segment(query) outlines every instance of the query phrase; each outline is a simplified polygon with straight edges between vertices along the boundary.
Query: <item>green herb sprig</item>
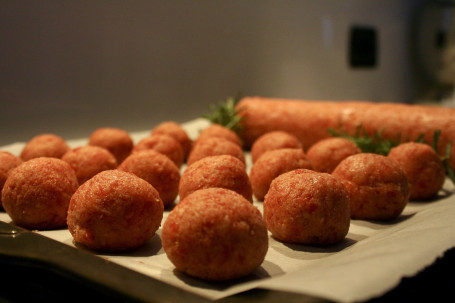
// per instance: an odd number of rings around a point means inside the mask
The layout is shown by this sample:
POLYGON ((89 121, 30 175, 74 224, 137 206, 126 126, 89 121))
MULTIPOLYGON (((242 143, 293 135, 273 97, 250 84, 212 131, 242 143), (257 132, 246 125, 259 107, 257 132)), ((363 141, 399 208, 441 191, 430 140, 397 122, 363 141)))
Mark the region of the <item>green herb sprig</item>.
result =
POLYGON ((438 147, 438 142, 441 134, 441 130, 436 130, 434 133, 432 146, 440 158, 444 166, 446 173, 446 174, 455 185, 455 174, 450 165, 450 158, 451 146, 452 146, 451 142, 448 143, 445 148, 445 155, 441 155, 438 150, 437 145, 438 147))
POLYGON ((391 149, 396 146, 401 142, 401 135, 395 140, 383 138, 382 131, 375 131, 373 135, 369 135, 363 127, 360 124, 356 129, 355 135, 351 135, 341 129, 338 131, 331 129, 328 130, 331 135, 335 137, 342 137, 347 139, 353 142, 359 147, 362 152, 367 153, 372 153, 384 155, 388 155, 391 149))
POLYGON ((242 130, 241 122, 243 118, 239 114, 239 110, 235 107, 241 98, 239 93, 236 97, 229 97, 224 101, 220 102, 217 106, 212 105, 208 106, 210 111, 201 117, 208 119, 210 122, 221 125, 230 129, 237 133, 242 130))

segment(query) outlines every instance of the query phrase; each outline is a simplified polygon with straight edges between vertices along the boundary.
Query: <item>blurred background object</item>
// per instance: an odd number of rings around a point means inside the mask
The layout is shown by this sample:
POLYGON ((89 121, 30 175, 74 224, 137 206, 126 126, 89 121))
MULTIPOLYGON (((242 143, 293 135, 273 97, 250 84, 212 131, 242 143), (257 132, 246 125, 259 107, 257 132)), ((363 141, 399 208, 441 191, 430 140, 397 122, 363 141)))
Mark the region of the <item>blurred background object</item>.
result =
POLYGON ((163 120, 187 121, 199 117, 207 111, 209 104, 217 103, 240 92, 244 95, 322 100, 361 100, 403 102, 437 101, 452 88, 454 49, 448 46, 453 43, 451 1, 401 0, 366 1, 362 0, 278 1, 231 0, 172 1, 83 1, 33 0, 13 1, 0 0, 0 145, 27 140, 39 133, 54 132, 68 139, 86 137, 96 128, 110 126, 132 131, 150 129, 163 120))
POLYGON ((449 105, 454 106, 453 89, 455 78, 455 24, 454 19, 455 5, 455 1, 440 0, 424 2, 416 14, 415 32, 416 60, 418 66, 426 84, 422 86, 418 96, 422 99, 433 100, 439 100, 445 105, 449 105))

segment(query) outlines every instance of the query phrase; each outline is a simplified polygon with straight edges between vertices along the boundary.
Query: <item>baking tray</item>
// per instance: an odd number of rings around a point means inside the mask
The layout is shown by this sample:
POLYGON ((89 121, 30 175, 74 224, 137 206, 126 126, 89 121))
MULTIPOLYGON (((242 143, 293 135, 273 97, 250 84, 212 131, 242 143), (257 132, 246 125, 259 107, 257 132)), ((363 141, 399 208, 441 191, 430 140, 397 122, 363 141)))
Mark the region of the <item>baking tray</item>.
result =
MULTIPOLYGON (((44 302, 67 300, 77 301, 89 297, 126 302, 214 302, 206 297, 170 284, 163 280, 140 272, 115 261, 115 256, 100 256, 92 252, 76 248, 35 231, 29 231, 15 226, 7 220, 1 221, 7 217, 6 213, 0 214, 0 266, 2 274, 7 278, 0 289, 1 295, 8 302, 20 302, 40 299, 44 302), (18 285, 25 291, 15 291, 18 285)), ((454 262, 455 237, 448 239, 442 239, 436 243, 445 242, 435 252, 431 251, 430 262, 417 266, 410 276, 403 274, 393 287, 384 288, 363 300, 375 301, 388 300, 392 298, 419 299, 430 296, 433 300, 437 295, 443 296, 449 294, 455 283, 453 276, 450 272, 454 262), (445 257, 441 258, 440 252, 445 252, 445 257), (426 265, 434 264, 426 269, 426 265)), ((288 302, 329 302, 326 296, 320 296, 302 291, 292 291, 261 285, 215 300, 217 302, 276 302, 280 300, 288 302)), ((455 229, 455 223, 452 223, 453 201, 452 192, 444 192, 440 202, 434 201, 435 205, 442 204, 449 205, 450 213, 445 215, 444 229, 455 229)), ((197 122, 186 125, 192 133, 205 125, 197 122)), ((403 221, 414 216, 412 212, 408 212, 403 221)), ((83 144, 83 140, 71 142, 75 145, 83 144)), ((149 131, 137 134, 137 138, 146 135, 149 131)), ((11 148, 17 150, 21 145, 16 144, 11 148)), ((342 250, 334 255, 346 253, 342 250)), ((430 203, 427 210, 433 210, 430 203)), ((376 271, 370 268, 370 275, 376 271)), ((387 224, 379 227, 390 228, 387 224)), ((415 204, 411 207, 421 207, 415 204)), ((345 277, 339 277, 343 281, 345 277)), ((335 298, 331 301, 339 301, 335 298)), ((397 227, 402 223, 398 222, 397 227)))

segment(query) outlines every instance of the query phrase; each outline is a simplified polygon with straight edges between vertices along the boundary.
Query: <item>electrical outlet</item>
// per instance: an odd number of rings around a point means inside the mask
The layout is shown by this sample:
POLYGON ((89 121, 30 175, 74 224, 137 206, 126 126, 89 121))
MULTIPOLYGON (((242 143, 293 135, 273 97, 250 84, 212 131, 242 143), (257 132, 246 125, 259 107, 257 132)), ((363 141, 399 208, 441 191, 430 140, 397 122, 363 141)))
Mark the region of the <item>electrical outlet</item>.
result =
POLYGON ((378 41, 376 29, 374 27, 358 26, 353 26, 350 31, 349 50, 349 62, 351 67, 356 68, 373 68, 377 66, 378 58, 378 41))

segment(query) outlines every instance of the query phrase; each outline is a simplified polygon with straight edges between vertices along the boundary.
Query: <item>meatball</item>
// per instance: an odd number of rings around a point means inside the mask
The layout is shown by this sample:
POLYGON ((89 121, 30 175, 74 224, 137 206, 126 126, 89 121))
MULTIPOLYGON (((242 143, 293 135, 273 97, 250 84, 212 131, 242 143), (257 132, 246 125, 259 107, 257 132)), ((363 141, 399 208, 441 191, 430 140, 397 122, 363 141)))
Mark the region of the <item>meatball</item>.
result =
POLYGON ((67 152, 61 159, 68 163, 74 170, 78 179, 79 184, 82 184, 95 175, 100 172, 106 170, 115 169, 117 166, 117 161, 114 155, 106 149, 101 147, 95 146, 88 145, 75 148, 67 152))
POLYGON ((180 178, 180 171, 173 161, 166 156, 154 150, 143 150, 145 151, 135 152, 128 157, 119 165, 118 169, 124 171, 132 173, 145 180, 148 182, 158 191, 163 203, 164 207, 167 207, 171 205, 177 197, 180 178))
POLYGON ((240 195, 230 190, 221 188, 210 188, 196 191, 184 199, 172 210, 164 223, 161 236, 163 248, 167 256, 177 269, 191 276, 205 280, 219 281, 235 279, 248 275, 262 264, 268 249, 268 234, 261 214, 257 208, 240 195))
POLYGON ((306 153, 306 155, 312 166, 313 170, 328 173, 332 173, 333 171, 340 162, 349 156, 356 154, 361 153, 361 151, 356 144, 349 140, 345 138, 337 137, 330 137, 319 141, 310 147, 306 153))
POLYGON ((24 161, 39 157, 48 157, 61 158, 70 148, 66 141, 59 136, 54 134, 41 134, 34 137, 26 143, 20 154, 21 159, 24 161))
POLYGON ((282 148, 294 148, 303 149, 302 145, 298 138, 292 134, 284 131, 271 131, 262 135, 256 139, 253 143, 251 147, 251 156, 253 163, 266 151, 282 148))
POLYGON ((445 182, 445 170, 442 161, 432 147, 423 143, 409 142, 407 143, 403 143, 391 149, 388 157, 398 162, 404 170, 408 179, 410 191, 410 200, 424 200, 435 197, 445 182))
POLYGON ((405 172, 397 162, 385 156, 369 153, 362 153, 360 154, 352 155, 341 161, 332 174, 342 182, 347 189, 350 197, 351 215, 351 219, 378 220, 391 220, 397 218, 402 212, 408 202, 409 194, 409 189, 407 177, 405 172))
POLYGON ((190 151, 192 145, 192 141, 185 130, 181 125, 176 122, 172 121, 164 121, 153 128, 151 133, 152 135, 159 134, 164 134, 168 135, 172 137, 179 142, 182 147, 184 153, 184 157, 186 161, 186 159, 190 151))
POLYGON ((133 149, 133 153, 138 151, 149 150, 154 150, 163 154, 170 158, 174 162, 176 166, 180 168, 184 161, 184 152, 182 147, 179 142, 172 137, 168 135, 162 134, 155 134, 144 138, 135 145, 133 149))
POLYGON ((20 165, 23 161, 21 158, 6 151, 0 151, 0 209, 3 209, 1 199, 1 192, 8 176, 9 172, 13 169, 20 165))
POLYGON ((60 159, 49 157, 39 157, 24 162, 12 170, 11 170, 2 190, 2 202, 4 208, 16 225, 29 229, 36 229, 41 230, 62 228, 66 226, 67 211, 70 199, 73 194, 79 186, 75 172, 68 163, 60 159))
POLYGON ((208 137, 220 137, 228 140, 236 144, 241 147, 242 147, 242 143, 239 136, 232 130, 226 127, 219 124, 211 124, 211 125, 202 130, 199 134, 197 138, 197 140, 201 140, 208 137))
POLYGON ((302 149, 286 148, 280 149, 267 151, 261 155, 253 165, 252 165, 249 176, 254 196, 255 196, 257 200, 262 201, 268 190, 273 179, 274 179, 283 173, 296 169, 311 169, 311 165, 302 149))
POLYGON ((265 197, 263 205, 264 219, 267 227, 274 237, 284 242, 311 245, 325 245, 338 243, 346 237, 350 224, 350 212, 349 195, 343 184, 330 174, 317 172, 305 169, 297 169, 281 175, 272 181, 269 191, 265 197))
POLYGON ((163 204, 156 189, 146 181, 130 173, 118 170, 107 170, 98 174, 80 186, 71 198, 68 213, 68 228, 76 244, 81 244, 90 249, 98 251, 115 252, 131 250, 140 247, 149 239, 154 236, 160 225, 163 217, 163 204))
POLYGON ((245 164, 245 155, 241 147, 233 142, 223 138, 219 137, 205 137, 207 138, 197 140, 193 146, 188 158, 187 163, 189 165, 203 158, 208 156, 223 155, 232 155, 240 160, 245 164))
POLYGON ((132 139, 129 133, 124 130, 110 127, 96 129, 89 137, 89 141, 88 144, 105 148, 113 154, 117 160, 117 164, 119 164, 131 153, 134 144, 132 139))
POLYGON ((240 194, 246 199, 251 202, 253 201, 252 196, 252 190, 249 178, 247 174, 245 164, 236 157, 229 155, 219 155, 215 156, 208 156, 188 166, 182 175, 179 186, 179 193, 180 199, 184 199, 188 195, 196 190, 204 188, 219 187, 232 190, 240 194))

